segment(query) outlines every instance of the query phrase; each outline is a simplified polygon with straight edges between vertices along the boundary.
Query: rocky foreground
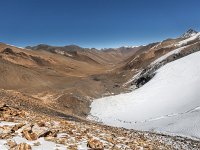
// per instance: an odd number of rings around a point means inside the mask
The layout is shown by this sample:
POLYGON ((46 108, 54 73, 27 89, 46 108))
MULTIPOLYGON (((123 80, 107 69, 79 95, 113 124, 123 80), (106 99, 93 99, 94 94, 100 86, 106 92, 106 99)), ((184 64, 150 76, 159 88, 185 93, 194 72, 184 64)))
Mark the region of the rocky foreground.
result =
POLYGON ((84 150, 88 149, 97 150, 109 149, 116 150, 132 150, 136 149, 140 150, 144 149, 148 150, 163 149, 200 149, 200 145, 199 141, 189 139, 180 137, 174 137, 163 135, 156 134, 145 132, 140 132, 132 130, 128 130, 121 128, 116 128, 102 125, 91 122, 86 121, 76 122, 72 121, 68 121, 63 118, 54 118, 39 114, 36 114, 8 106, 4 104, 0 104, 0 149, 2 150, 6 149, 19 150, 36 150, 45 149, 52 150, 50 149, 60 150, 64 149, 73 150, 84 150))

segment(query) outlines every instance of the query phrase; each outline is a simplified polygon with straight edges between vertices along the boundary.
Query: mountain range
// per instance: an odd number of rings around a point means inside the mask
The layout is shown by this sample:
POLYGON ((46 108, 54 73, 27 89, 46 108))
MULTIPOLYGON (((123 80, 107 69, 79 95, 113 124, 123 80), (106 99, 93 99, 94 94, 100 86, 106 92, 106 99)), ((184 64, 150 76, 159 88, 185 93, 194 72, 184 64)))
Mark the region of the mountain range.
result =
MULTIPOLYGON (((199 140, 200 136, 198 124, 199 122, 198 116, 199 106, 198 98, 199 67, 200 33, 190 28, 188 31, 176 38, 169 38, 160 42, 151 43, 145 46, 129 47, 111 48, 99 50, 94 48, 83 48, 76 45, 60 46, 53 46, 42 44, 35 46, 29 46, 22 48, 10 45, 4 43, 0 43, 0 93, 1 103, 0 108, 2 124, 0 120, 0 133, 5 131, 6 126, 11 128, 5 136, 0 139, 0 145, 7 145, 0 150, 8 148, 8 139, 15 140, 15 147, 20 145, 23 136, 29 141, 39 140, 41 146, 45 145, 43 137, 52 142, 60 144, 60 149, 65 145, 69 146, 73 142, 65 141, 64 144, 58 140, 71 136, 75 138, 75 149, 135 149, 149 147, 146 149, 155 149, 159 144, 161 149, 181 149, 200 149, 199 140), (14 127, 18 128, 16 122, 23 124, 20 128, 24 129, 18 134, 18 129, 15 130, 18 137, 10 134, 14 127), (53 122, 58 122, 63 125, 56 128, 56 136, 53 136, 53 122), (117 142, 119 135, 127 139, 127 143, 122 140, 117 142), (95 130, 102 132, 105 136, 94 133, 95 130), (50 124, 38 125, 44 120, 50 124), (135 144, 130 135, 137 139, 135 144), (34 131, 32 127, 36 127, 35 122, 38 130, 34 131), (28 115, 19 116, 22 112, 28 115), (15 122, 12 126, 7 122, 15 122), (38 133, 41 129, 45 134, 38 133), (24 131, 26 125, 28 132, 24 131), (77 137, 76 133, 82 134, 77 137), (195 122, 191 126, 190 122, 195 122), (136 130, 146 130, 144 131, 134 131, 136 130), (112 137, 112 132, 116 135, 112 137), (175 146, 171 142, 177 143, 175 146), (195 129, 190 132, 191 128, 195 129)), ((36 149, 34 143, 27 142, 27 146, 36 149)))

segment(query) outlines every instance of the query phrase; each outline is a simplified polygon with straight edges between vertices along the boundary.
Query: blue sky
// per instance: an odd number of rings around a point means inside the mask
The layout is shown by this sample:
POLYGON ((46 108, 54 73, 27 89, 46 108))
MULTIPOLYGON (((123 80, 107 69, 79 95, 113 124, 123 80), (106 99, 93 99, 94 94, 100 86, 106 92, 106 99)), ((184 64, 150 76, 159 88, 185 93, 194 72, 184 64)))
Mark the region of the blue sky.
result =
POLYGON ((94 47, 98 48, 111 47, 118 47, 124 45, 140 45, 162 40, 171 37, 177 37, 188 29, 193 28, 200 31, 200 0, 0 0, 1 9, 0 10, 0 41, 3 42, 19 46, 35 45, 41 43, 53 45, 62 45, 76 44, 85 47, 94 47))

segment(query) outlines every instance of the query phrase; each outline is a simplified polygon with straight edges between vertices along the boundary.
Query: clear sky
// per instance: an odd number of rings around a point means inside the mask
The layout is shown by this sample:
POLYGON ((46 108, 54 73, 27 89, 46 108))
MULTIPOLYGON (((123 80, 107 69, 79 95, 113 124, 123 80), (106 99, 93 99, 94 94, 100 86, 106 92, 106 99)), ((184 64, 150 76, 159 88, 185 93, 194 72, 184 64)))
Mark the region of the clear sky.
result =
POLYGON ((200 0, 0 0, 0 41, 3 42, 19 46, 35 45, 41 43, 53 45, 63 45, 76 44, 85 47, 94 47, 98 48, 111 47, 118 47, 124 45, 139 45, 162 40, 170 37, 174 37, 178 36, 190 28, 193 28, 200 31, 200 0))

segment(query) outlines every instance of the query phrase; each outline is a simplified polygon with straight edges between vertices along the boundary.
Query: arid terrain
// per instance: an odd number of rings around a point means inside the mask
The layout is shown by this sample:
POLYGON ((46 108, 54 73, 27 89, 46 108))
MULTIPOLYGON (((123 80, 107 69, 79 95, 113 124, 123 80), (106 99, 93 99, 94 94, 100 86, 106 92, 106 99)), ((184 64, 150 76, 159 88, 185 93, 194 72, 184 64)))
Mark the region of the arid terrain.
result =
POLYGON ((175 39, 168 39, 161 42, 152 43, 148 45, 136 47, 127 47, 104 49, 102 50, 83 48, 73 45, 61 47, 45 45, 42 44, 37 46, 21 48, 3 43, 0 43, 0 137, 0 144, 5 145, 5 148, 25 150, 26 149, 38 149, 43 149, 41 140, 52 141, 54 149, 88 149, 118 149, 200 149, 199 141, 196 139, 192 139, 181 137, 131 130, 120 128, 111 127, 86 119, 90 112, 90 104, 98 98, 129 92, 142 86, 153 78, 155 70, 168 63, 200 50, 200 42, 199 38, 194 38, 188 41, 187 40, 194 31, 190 30, 183 35, 175 39), (162 57, 180 47, 181 51, 172 54, 163 59, 162 57), (160 58, 160 63, 155 65, 150 65, 160 58), (24 142, 20 146, 19 138, 25 138, 24 142), (35 141, 31 143, 26 141, 35 141), (13 124, 8 123, 13 122, 13 124))
MULTIPOLYGON (((57 48, 56 47, 54 52, 45 47, 41 46, 34 48, 34 50, 19 48, 1 43, 0 47, 1 79, 0 85, 1 89, 1 97, 4 101, 29 110, 31 109, 39 111, 53 110, 52 113, 56 113, 59 109, 60 113, 82 116, 86 116, 89 111, 89 105, 91 100, 95 98, 114 93, 118 93, 124 89, 119 86, 124 80, 122 77, 119 81, 120 73, 118 70, 121 67, 128 56, 120 51, 111 50, 111 51, 102 52, 95 50, 81 49, 68 51, 57 48), (16 100, 9 101, 10 97, 16 98, 16 100), (40 107, 45 107, 42 109, 38 108, 40 107), (38 107, 34 106, 38 105, 38 107)), ((139 48, 130 48, 130 52, 126 53, 135 53, 139 48)))

